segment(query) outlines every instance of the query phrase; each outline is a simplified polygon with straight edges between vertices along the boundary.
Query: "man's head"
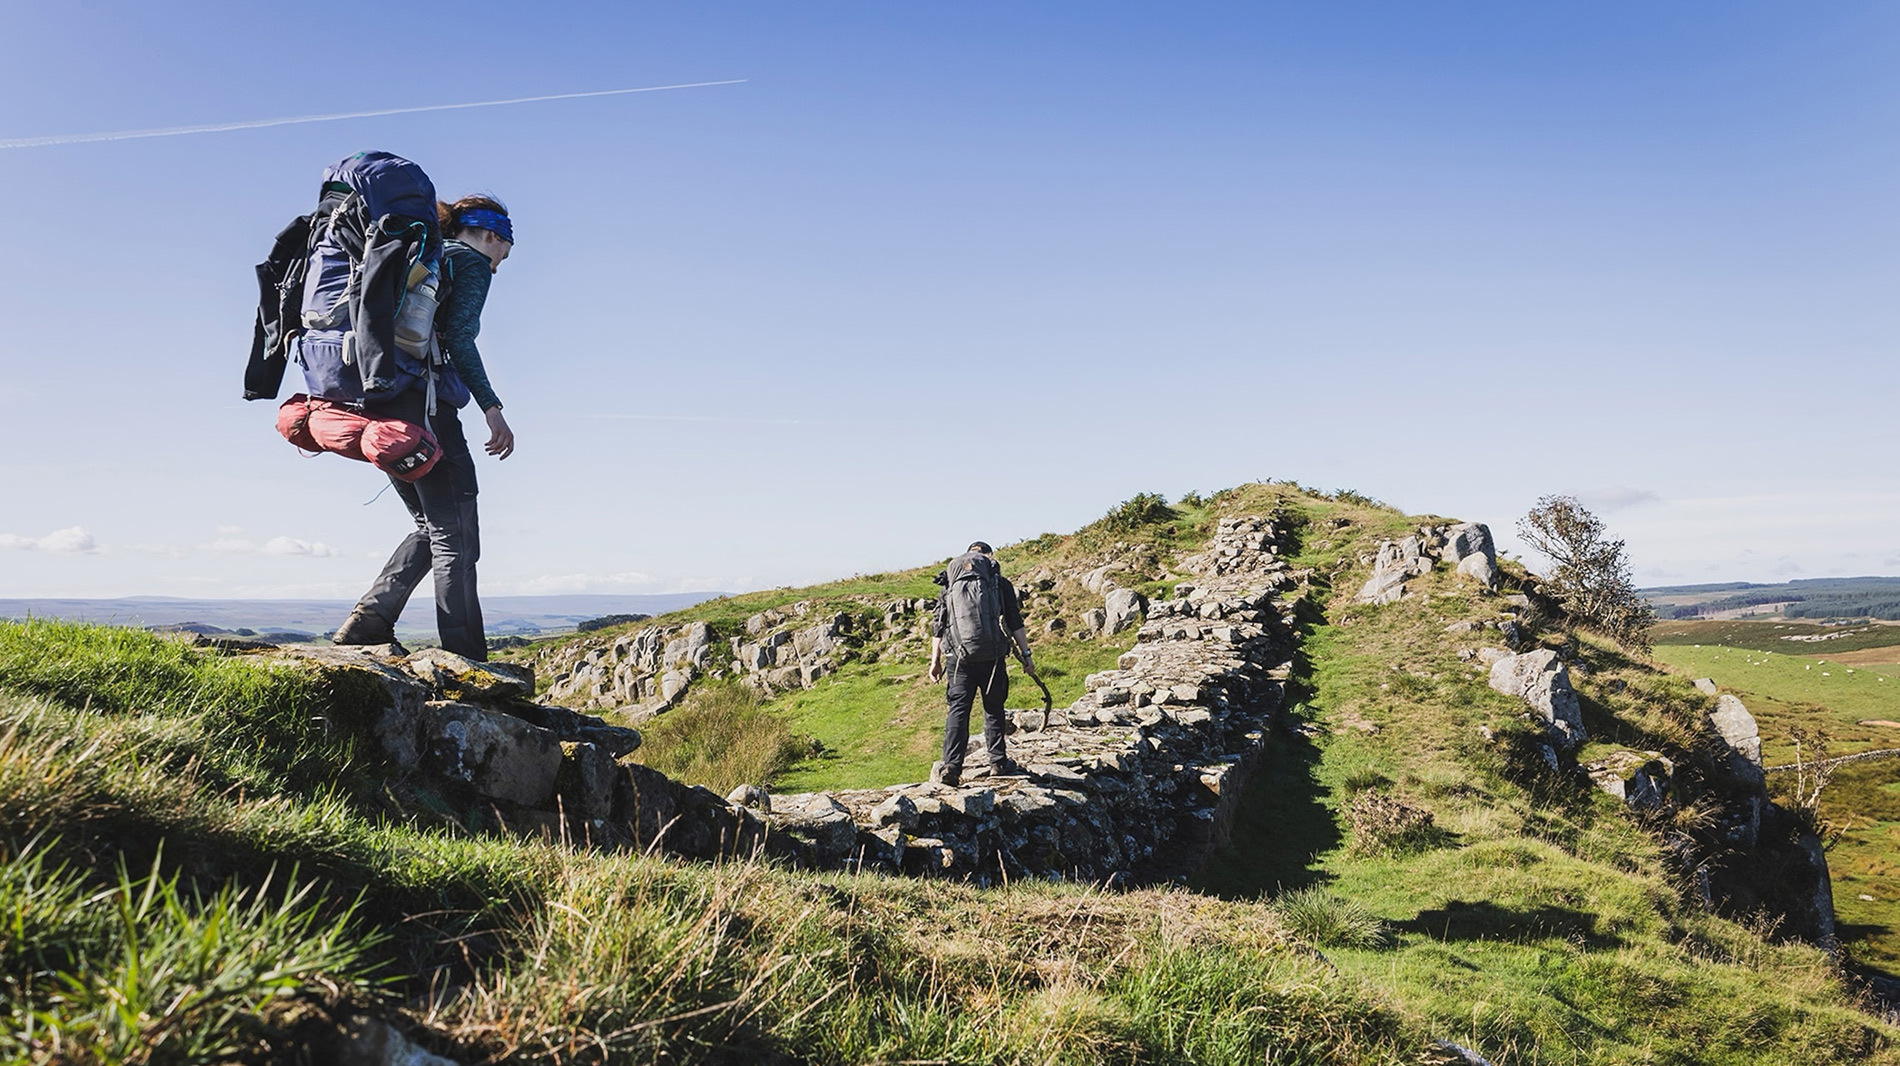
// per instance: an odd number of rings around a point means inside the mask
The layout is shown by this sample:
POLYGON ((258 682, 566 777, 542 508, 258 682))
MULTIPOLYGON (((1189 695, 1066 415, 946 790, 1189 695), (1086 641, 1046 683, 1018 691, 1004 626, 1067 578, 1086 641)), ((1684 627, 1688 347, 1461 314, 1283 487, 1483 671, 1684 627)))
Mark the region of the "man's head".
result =
POLYGON ((979 552, 985 555, 993 555, 994 551, 992 547, 985 542, 979 540, 971 543, 965 551, 972 551, 979 552))

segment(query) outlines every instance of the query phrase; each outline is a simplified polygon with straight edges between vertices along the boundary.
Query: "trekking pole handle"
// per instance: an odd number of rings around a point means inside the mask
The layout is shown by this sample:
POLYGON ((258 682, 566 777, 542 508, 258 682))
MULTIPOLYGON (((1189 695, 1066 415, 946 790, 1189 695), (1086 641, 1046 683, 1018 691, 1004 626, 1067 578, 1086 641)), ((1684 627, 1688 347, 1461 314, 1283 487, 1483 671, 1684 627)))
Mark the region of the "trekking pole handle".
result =
POLYGON ((1044 697, 1046 711, 1053 710, 1053 698, 1049 688, 1032 666, 1029 654, 1016 645, 1012 638, 1012 649, 1022 666, 1025 672, 1038 686, 1044 697))

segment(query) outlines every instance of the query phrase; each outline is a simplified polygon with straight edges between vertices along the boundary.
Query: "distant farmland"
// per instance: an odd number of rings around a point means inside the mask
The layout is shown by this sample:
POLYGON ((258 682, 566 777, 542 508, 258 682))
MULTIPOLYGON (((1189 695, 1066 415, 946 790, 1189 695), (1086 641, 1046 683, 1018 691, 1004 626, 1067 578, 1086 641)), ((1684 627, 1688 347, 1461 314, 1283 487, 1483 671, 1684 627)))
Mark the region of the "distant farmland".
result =
POLYGON ((1732 618, 1744 615, 1770 615, 1791 619, 1875 619, 1900 621, 1900 577, 1810 578, 1778 584, 1732 583, 1658 587, 1641 590, 1663 619, 1732 618))

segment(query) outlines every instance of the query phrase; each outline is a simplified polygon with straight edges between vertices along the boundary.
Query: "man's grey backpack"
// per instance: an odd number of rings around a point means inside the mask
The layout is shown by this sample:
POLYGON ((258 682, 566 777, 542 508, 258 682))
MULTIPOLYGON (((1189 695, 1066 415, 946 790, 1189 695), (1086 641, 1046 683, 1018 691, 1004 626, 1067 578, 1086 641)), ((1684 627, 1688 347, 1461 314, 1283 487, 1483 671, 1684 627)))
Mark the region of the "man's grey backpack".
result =
POLYGON ((1009 638, 1004 630, 1000 568, 989 555, 971 550, 951 560, 945 571, 945 649, 960 660, 983 661, 1003 658, 1010 652, 1009 638))

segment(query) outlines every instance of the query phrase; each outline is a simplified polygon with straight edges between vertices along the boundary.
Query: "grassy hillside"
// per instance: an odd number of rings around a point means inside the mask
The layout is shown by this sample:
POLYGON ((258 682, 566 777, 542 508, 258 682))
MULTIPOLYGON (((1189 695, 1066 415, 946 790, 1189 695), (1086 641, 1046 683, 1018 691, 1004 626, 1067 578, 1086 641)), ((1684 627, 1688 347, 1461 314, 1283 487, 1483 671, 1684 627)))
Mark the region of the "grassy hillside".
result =
MULTIPOLYGON (((1375 541, 1419 522, 1367 503, 1263 484, 1224 494, 1203 514, 1285 510, 1304 531, 1301 561, 1319 572, 1291 730, 1271 741, 1269 772, 1255 775, 1235 844, 1196 886, 1109 893, 1075 884, 1013 884, 1001 889, 782 870, 757 862, 707 866, 468 834, 402 800, 351 740, 352 698, 297 670, 207 655, 147 634, 43 623, 0 627, 0 1062, 290 1061, 336 1019, 356 1009, 397 1020, 428 1046, 468 1062, 1418 1063, 1452 1061, 1435 1040, 1458 1040, 1500 1063, 1900 1063, 1900 1033, 1869 1016, 1825 954, 1704 911, 1683 891, 1650 832, 1605 797, 1529 773, 1512 744, 1526 733, 1514 707, 1459 658, 1447 622, 1496 616, 1498 604, 1438 574, 1419 580, 1420 595, 1383 608, 1346 607, 1375 541)), ((1590 728, 1619 743, 1665 739, 1693 689, 1586 642, 1590 728)), ((828 719, 875 734, 849 710, 903 705, 849 694, 873 683, 846 671, 835 696, 803 706, 725 708, 735 717, 828 719)), ((826 590, 785 590, 704 607, 736 618, 826 590)), ((930 735, 932 693, 921 688, 914 735, 930 735)), ((859 583, 908 589, 921 571, 859 583)), ((1026 551, 1094 550, 1056 537, 1026 551)), ((1160 548, 1192 529, 1150 529, 1160 548)))
MULTIPOLYGON (((1691 677, 1708 677, 1742 698, 1761 725, 1764 760, 1771 765, 1793 762, 1792 732, 1797 728, 1821 732, 1831 755, 1900 747, 1900 724, 1900 710, 1900 669, 1891 665, 1900 655, 1900 626, 1821 627, 1769 622, 1672 622, 1655 648, 1656 658, 1691 677), (1788 635, 1823 639, 1787 641, 1788 635)), ((1822 794, 1820 812, 1832 830, 1829 858, 1843 938, 1856 960, 1889 973, 1900 973, 1900 760, 1846 766, 1837 770, 1822 794)), ((1775 776, 1770 784, 1785 790, 1792 778, 1775 776)))

